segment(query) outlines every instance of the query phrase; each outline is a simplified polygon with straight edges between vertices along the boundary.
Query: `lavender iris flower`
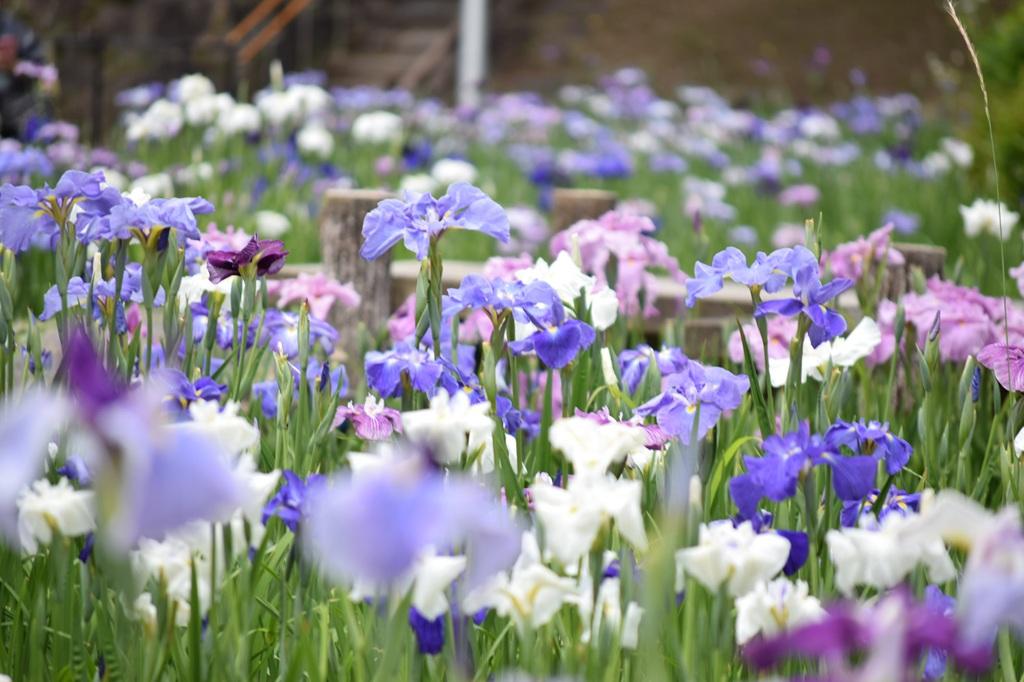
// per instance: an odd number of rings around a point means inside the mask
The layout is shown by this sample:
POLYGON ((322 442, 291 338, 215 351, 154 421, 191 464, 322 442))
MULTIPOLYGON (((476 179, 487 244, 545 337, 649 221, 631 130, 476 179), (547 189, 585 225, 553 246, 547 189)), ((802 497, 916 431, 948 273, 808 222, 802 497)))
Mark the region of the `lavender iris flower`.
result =
POLYGON ((564 308, 559 296, 552 286, 539 280, 526 284, 518 281, 490 280, 479 275, 470 275, 465 277, 457 289, 450 289, 443 303, 443 314, 447 317, 467 309, 489 308, 497 312, 511 309, 516 320, 523 324, 533 320, 554 321, 558 309, 564 308))
MULTIPOLYGON (((300 351, 298 334, 300 318, 299 314, 286 312, 275 309, 270 309, 265 312, 262 342, 268 344, 271 350, 275 352, 282 352, 289 358, 297 357, 300 351)), ((331 325, 310 315, 309 320, 309 341, 311 349, 318 345, 324 352, 329 354, 333 349, 338 337, 338 332, 331 325)))
POLYGON ((32 244, 41 242, 51 245, 61 227, 59 223, 69 220, 72 208, 84 199, 99 196, 103 174, 69 170, 64 173, 53 188, 45 187, 39 190, 23 185, 17 186, 6 184, 0 187, 0 243, 15 252, 23 251, 32 244))
POLYGON ((329 576, 339 580, 363 580, 376 585, 390 584, 407 572, 422 553, 430 547, 464 547, 469 563, 466 582, 469 589, 511 565, 519 552, 519 532, 501 507, 479 486, 466 479, 442 476, 428 467, 418 457, 398 461, 387 469, 369 472, 356 476, 339 475, 310 496, 304 529, 307 550, 329 576))
POLYGON ((678 347, 667 347, 663 346, 661 350, 656 352, 649 345, 641 344, 635 349, 627 349, 620 352, 619 357, 622 381, 631 393, 635 393, 649 366, 651 357, 653 356, 659 371, 664 376, 684 372, 688 366, 689 360, 678 347))
POLYGON ((200 197, 152 199, 138 205, 132 200, 108 189, 83 206, 83 212, 78 221, 80 238, 89 241, 138 238, 145 244, 155 236, 163 235, 169 229, 175 232, 180 244, 187 239, 196 240, 201 239, 196 216, 211 213, 215 210, 211 203, 200 197))
POLYGON ((261 521, 265 526, 272 517, 279 517, 292 532, 296 531, 300 522, 306 516, 310 494, 324 484, 325 480, 323 476, 318 474, 310 474, 305 480, 292 471, 286 469, 283 473, 284 483, 280 489, 266 504, 262 512, 261 521))
POLYGON ((816 264, 816 260, 811 252, 802 247, 778 249, 770 254, 758 252, 752 264, 748 266, 745 255, 734 247, 729 247, 714 256, 710 265, 697 262, 694 276, 686 281, 687 291, 686 306, 693 307, 698 299, 705 298, 722 289, 726 278, 751 288, 758 287, 769 293, 774 293, 780 290, 797 269, 816 264))
POLYGON ((706 367, 697 362, 690 360, 686 371, 664 377, 664 389, 662 393, 637 408, 635 414, 642 416, 655 416, 659 426, 669 434, 680 438, 682 444, 689 444, 695 420, 699 410, 699 422, 697 426, 697 438, 703 438, 717 422, 723 412, 736 409, 749 389, 749 379, 745 376, 737 375, 718 367, 706 367))
POLYGON ((365 241, 360 251, 362 257, 369 260, 377 259, 400 241, 422 261, 427 257, 430 243, 449 229, 462 229, 484 233, 506 243, 510 236, 509 222, 502 208, 481 190, 467 183, 457 183, 450 186, 444 196, 436 199, 429 194, 407 195, 404 200, 386 199, 367 215, 364 221, 362 233, 365 241))
MULTIPOLYGON (((262 277, 275 274, 282 269, 288 252, 280 240, 260 240, 256 235, 239 251, 225 250, 213 251, 207 254, 207 261, 211 282, 218 283, 232 276, 262 277)), ((199 238, 198 233, 195 238, 199 238)))

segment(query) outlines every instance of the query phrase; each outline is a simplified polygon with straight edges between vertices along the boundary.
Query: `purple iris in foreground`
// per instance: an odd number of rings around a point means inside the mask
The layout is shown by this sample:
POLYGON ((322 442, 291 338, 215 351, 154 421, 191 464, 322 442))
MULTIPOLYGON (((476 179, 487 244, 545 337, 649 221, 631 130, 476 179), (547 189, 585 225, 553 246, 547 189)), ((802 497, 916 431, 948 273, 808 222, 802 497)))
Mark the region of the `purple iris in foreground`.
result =
POLYGON ((719 367, 707 367, 689 359, 685 371, 667 376, 663 381, 663 392, 637 408, 635 414, 643 417, 654 416, 659 426, 670 435, 680 438, 682 443, 689 444, 694 427, 694 420, 699 416, 696 432, 697 439, 703 438, 725 412, 738 408, 750 386, 747 376, 737 375, 719 367))
POLYGON ((589 347, 595 339, 594 328, 576 319, 565 320, 563 313, 555 315, 555 324, 541 326, 527 338, 510 343, 509 347, 516 355, 533 351, 548 368, 562 369, 574 360, 579 353, 589 347))
POLYGON ((1016 345, 1007 345, 1003 343, 994 343, 986 346, 977 354, 978 363, 994 372, 1001 386, 1010 391, 1024 391, 1024 348, 1016 345))
POLYGON ((362 473, 356 476, 338 475, 311 495, 308 501, 308 516, 303 526, 307 550, 327 574, 340 581, 363 580, 376 585, 388 585, 405 574, 428 547, 450 547, 464 549, 469 562, 466 584, 469 589, 511 565, 518 554, 520 533, 502 508, 485 489, 467 479, 441 476, 417 456, 396 461, 386 469, 362 473))
POLYGON ((409 623, 415 635, 419 652, 425 655, 436 655, 442 651, 444 644, 445 615, 443 614, 432 620, 426 618, 414 607, 410 607, 409 614, 409 623))
POLYGON ((207 264, 211 281, 218 283, 232 276, 259 277, 275 274, 282 269, 288 252, 280 240, 260 240, 255 234, 244 248, 237 251, 227 250, 213 251, 207 254, 207 264))
POLYGON ((403 199, 385 199, 365 217, 362 230, 364 242, 359 254, 368 261, 378 258, 400 241, 422 261, 427 257, 431 241, 450 229, 461 229, 483 233, 507 243, 510 236, 509 222, 503 208, 481 190, 467 183, 457 183, 450 186, 445 195, 437 199, 427 193, 419 195, 409 194, 403 199))
POLYGON ((794 273, 794 297, 765 301, 756 308, 755 315, 759 316, 774 313, 790 317, 803 313, 810 321, 808 336, 813 347, 817 347, 823 343, 839 336, 845 332, 847 327, 846 321, 841 314, 824 305, 854 285, 854 281, 844 278, 836 278, 826 284, 820 284, 818 265, 814 263, 803 267, 794 273))
POLYGON ((756 638, 744 647, 743 655, 754 668, 767 669, 778 665, 791 656, 821 660, 832 675, 827 679, 876 680, 917 680, 917 671, 926 652, 937 650, 945 651, 967 672, 982 672, 990 665, 991 647, 981 648, 965 643, 959 634, 957 621, 949 613, 913 599, 906 589, 898 589, 873 602, 863 604, 843 602, 832 605, 822 619, 767 638, 756 638))

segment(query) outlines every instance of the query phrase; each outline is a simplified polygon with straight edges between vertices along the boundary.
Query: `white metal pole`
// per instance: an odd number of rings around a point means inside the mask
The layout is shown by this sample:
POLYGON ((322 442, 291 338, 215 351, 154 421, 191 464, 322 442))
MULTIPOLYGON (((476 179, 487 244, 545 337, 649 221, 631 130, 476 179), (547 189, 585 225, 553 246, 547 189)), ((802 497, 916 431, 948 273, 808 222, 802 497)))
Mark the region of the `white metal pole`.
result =
POLYGON ((457 64, 456 100, 459 105, 474 107, 479 105, 481 98, 481 87, 486 74, 487 64, 487 0, 461 0, 460 5, 459 30, 459 42, 457 64))

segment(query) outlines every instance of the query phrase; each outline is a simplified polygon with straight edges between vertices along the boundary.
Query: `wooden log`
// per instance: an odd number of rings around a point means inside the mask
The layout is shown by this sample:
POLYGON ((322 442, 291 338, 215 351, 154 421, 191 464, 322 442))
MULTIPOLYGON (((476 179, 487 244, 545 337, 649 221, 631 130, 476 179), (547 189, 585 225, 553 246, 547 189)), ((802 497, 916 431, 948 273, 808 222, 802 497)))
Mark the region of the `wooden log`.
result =
POLYGON ((684 334, 683 352, 690 358, 717 363, 724 357, 726 320, 722 318, 692 318, 685 321, 683 326, 684 334))
POLYGON ((552 212, 552 227, 554 231, 561 231, 581 220, 598 218, 615 207, 617 200, 616 194, 610 191, 595 189, 555 188, 553 193, 552 212))
POLYGON ((907 282, 907 290, 910 290, 911 278, 914 270, 919 268, 925 279, 935 276, 943 277, 947 254, 946 249, 939 246, 905 243, 894 243, 893 245, 904 257, 907 282))
POLYGON ((384 326, 393 309, 391 297, 390 252, 373 261, 364 260, 358 253, 363 239, 361 234, 364 218, 381 201, 390 197, 389 193, 377 190, 355 189, 329 189, 324 196, 320 219, 320 234, 323 268, 326 273, 342 282, 351 282, 362 298, 360 306, 354 311, 334 307, 330 322, 339 330, 341 347, 349 358, 360 359, 360 339, 367 331, 372 334, 379 332, 384 326))

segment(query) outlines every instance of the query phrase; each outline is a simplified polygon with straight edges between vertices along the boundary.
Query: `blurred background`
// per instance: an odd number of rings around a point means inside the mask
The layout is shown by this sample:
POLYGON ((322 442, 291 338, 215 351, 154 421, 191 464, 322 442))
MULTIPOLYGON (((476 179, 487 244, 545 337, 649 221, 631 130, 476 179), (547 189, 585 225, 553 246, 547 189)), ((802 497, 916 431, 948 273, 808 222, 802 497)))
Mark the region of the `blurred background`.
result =
MULTIPOLYGON (((950 97, 958 92, 966 63, 963 44, 938 0, 690 0, 489 0, 486 4, 487 64, 481 86, 492 91, 525 89, 549 93, 567 82, 589 82, 622 66, 643 68, 656 86, 666 90, 684 82, 707 84, 737 100, 782 102, 825 101, 848 94, 851 79, 869 84, 874 93, 909 91, 955 114, 950 97)), ((10 0, 3 5, 36 32, 60 73, 62 86, 55 102, 57 116, 79 124, 90 138, 99 141, 113 122, 115 93, 140 83, 170 80, 190 71, 206 73, 221 89, 245 96, 266 85, 271 61, 280 60, 286 72, 323 69, 329 85, 403 86, 422 94, 451 99, 455 93, 460 0, 10 0)), ((1000 21, 1013 27, 1024 22, 1020 2, 961 2, 960 9, 983 48, 1000 32, 1000 21)), ((1005 58, 1021 58, 1024 40, 1016 41, 1017 53, 1005 58)))

